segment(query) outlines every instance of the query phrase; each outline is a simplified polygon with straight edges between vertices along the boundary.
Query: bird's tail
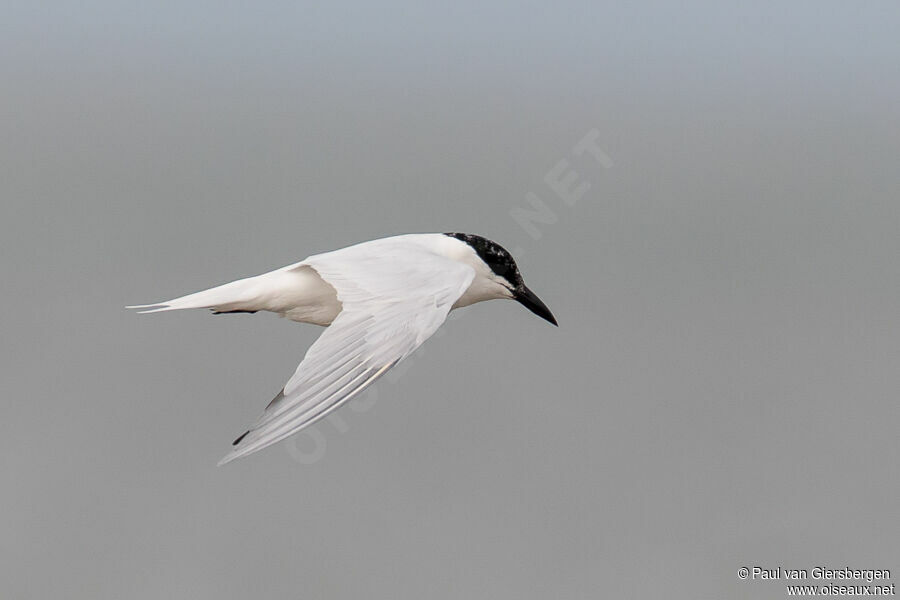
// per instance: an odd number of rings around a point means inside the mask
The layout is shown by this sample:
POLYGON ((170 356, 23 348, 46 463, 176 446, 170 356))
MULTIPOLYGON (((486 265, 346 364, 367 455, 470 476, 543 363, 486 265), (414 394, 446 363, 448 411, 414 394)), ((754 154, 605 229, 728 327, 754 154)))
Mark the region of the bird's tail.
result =
POLYGON ((137 309, 141 314, 193 308, 210 308, 220 312, 242 311, 253 312, 259 308, 255 306, 259 297, 259 277, 250 277, 166 301, 143 305, 132 305, 125 308, 137 309))

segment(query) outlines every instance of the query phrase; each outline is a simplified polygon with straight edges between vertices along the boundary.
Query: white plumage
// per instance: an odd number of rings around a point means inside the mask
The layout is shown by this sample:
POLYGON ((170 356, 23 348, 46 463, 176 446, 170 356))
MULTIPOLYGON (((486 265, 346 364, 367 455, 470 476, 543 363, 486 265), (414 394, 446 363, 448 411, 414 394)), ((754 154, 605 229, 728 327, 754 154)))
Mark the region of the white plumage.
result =
POLYGON ((292 377, 248 432, 239 438, 220 464, 242 457, 283 439, 329 414, 366 388, 425 341, 442 325, 450 309, 493 298, 519 298, 510 274, 498 275, 471 244, 447 234, 411 234, 372 241, 314 256, 275 271, 237 281, 161 303, 128 307, 147 313, 190 308, 210 308, 218 312, 241 312, 272 311, 295 321, 329 326, 309 350, 292 377))

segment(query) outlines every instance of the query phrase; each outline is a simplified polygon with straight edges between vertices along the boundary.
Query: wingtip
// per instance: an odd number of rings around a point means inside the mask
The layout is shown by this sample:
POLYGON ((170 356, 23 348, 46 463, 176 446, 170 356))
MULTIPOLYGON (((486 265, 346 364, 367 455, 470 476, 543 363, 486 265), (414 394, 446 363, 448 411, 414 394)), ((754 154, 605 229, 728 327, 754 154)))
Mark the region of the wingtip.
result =
POLYGON ((233 449, 224 456, 220 460, 216 465, 220 467, 225 465, 245 455, 238 449, 233 449))
POLYGON ((220 460, 217 464, 217 466, 222 466, 244 455, 237 447, 241 442, 251 431, 247 430, 232 442, 233 449, 220 460))

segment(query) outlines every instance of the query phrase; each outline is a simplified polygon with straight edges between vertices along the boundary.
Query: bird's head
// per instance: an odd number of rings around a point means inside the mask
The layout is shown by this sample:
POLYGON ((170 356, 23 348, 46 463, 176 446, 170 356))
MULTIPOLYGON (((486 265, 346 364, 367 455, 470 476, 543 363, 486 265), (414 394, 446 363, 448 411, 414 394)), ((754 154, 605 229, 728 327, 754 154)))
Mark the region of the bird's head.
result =
POLYGON ((504 297, 516 300, 535 314, 557 326, 557 321, 549 309, 538 296, 525 285, 523 278, 511 254, 504 248, 498 244, 481 236, 461 233, 447 233, 447 235, 468 244, 487 267, 485 275, 489 280, 496 297, 504 297))

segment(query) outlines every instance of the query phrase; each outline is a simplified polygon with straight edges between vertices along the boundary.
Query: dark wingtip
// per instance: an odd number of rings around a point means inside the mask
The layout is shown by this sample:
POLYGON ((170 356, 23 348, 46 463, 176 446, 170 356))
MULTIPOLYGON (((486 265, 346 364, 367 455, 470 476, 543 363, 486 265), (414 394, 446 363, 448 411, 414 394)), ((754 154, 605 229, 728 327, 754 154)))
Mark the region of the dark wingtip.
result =
POLYGON ((248 430, 232 442, 232 445, 235 446, 239 444, 250 432, 250 430, 248 430))

